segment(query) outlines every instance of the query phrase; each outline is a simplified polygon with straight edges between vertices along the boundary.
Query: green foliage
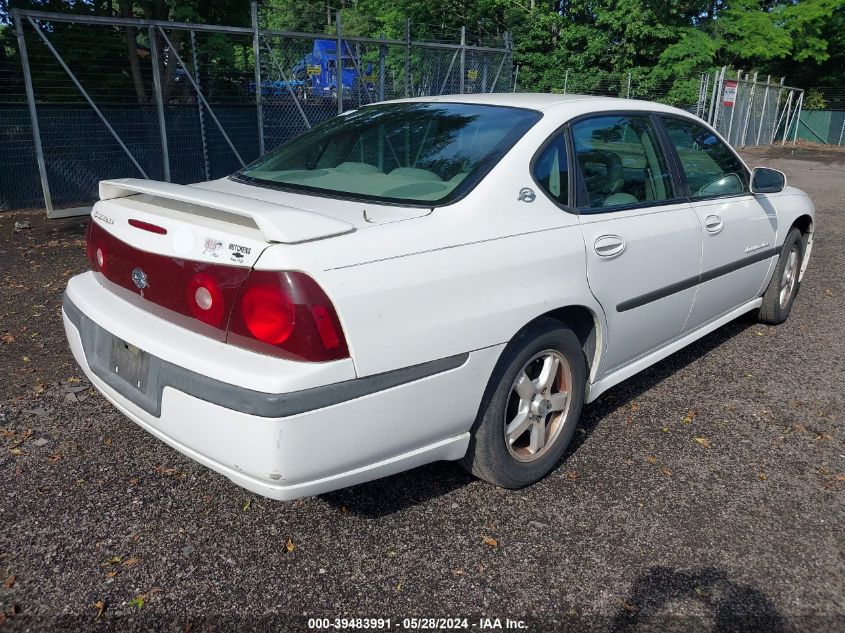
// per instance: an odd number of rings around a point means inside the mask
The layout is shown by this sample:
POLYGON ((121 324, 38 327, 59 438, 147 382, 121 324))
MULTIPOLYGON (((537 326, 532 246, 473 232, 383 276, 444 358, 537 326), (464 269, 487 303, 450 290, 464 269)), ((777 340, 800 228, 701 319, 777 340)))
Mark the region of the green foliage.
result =
POLYGON ((741 65, 758 61, 766 61, 776 58, 785 58, 791 52, 792 38, 783 26, 781 6, 768 11, 761 9, 757 0, 734 0, 722 14, 716 24, 716 30, 724 39, 723 54, 730 65, 741 65))
POLYGON ((724 47, 724 41, 718 36, 688 26, 679 35, 679 39, 665 48, 658 58, 658 62, 652 71, 653 76, 660 79, 670 79, 676 77, 693 77, 695 73, 714 67, 719 50, 724 47))
POLYGON ((819 90, 813 88, 808 90, 805 94, 804 98, 803 107, 808 110, 822 110, 828 108, 828 103, 827 101, 819 90))
MULTIPOLYGON (((788 78, 798 86, 845 85, 845 0, 693 0, 681 3, 670 0, 312 0, 261 0, 262 26, 273 29, 335 34, 334 10, 341 10, 343 30, 348 35, 402 39, 409 17, 413 40, 459 41, 461 25, 467 27, 467 44, 502 45, 504 33, 511 33, 520 89, 542 91, 582 90, 625 91, 628 72, 637 91, 645 96, 659 90, 670 103, 687 104, 697 99, 697 76, 725 65, 788 78)), ((14 6, 97 15, 120 15, 247 26, 250 20, 249 0, 15 0, 14 6)), ((132 58, 127 47, 133 36, 138 48, 148 46, 146 32, 120 32, 95 44, 78 36, 99 27, 52 24, 50 37, 76 68, 101 68, 132 58)), ((202 34, 201 61, 211 91, 233 73, 249 74, 252 54, 248 38, 202 34)), ((137 79, 149 73, 142 58, 139 68, 108 79, 112 86, 97 86, 110 98, 136 94, 140 101, 151 97, 137 79)), ((8 0, 0 0, 0 55, 11 56, 17 49, 13 29, 1 25, 8 22, 8 0)), ((403 82, 402 51, 390 49, 387 71, 397 86, 403 82)), ((33 47, 33 69, 60 77, 42 48, 33 47)), ((178 90, 171 63, 164 81, 178 99, 178 90)), ((190 42, 181 34, 173 33, 176 47, 190 47, 190 42)), ((415 50, 414 64, 425 65, 427 59, 415 50)))

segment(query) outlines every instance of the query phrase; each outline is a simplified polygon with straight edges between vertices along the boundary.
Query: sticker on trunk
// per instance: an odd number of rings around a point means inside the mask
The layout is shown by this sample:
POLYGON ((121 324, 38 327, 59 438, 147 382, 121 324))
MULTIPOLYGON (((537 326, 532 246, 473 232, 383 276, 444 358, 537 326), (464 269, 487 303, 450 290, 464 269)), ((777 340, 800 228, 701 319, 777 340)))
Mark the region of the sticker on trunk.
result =
POLYGON ((230 261, 237 263, 242 263, 246 255, 249 255, 251 251, 251 247, 240 245, 233 243, 229 243, 228 247, 230 252, 230 261))
POLYGON ((223 246, 223 242, 214 238, 206 238, 204 243, 204 247, 203 254, 213 256, 211 257, 219 258, 220 250, 223 246))

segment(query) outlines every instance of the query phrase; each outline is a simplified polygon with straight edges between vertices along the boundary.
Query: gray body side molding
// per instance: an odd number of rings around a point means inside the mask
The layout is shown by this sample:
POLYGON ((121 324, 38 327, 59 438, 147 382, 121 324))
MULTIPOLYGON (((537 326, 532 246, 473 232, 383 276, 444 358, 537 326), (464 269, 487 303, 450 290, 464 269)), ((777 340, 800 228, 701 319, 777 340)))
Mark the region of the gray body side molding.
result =
POLYGON ((404 368, 365 377, 284 394, 270 394, 252 390, 216 380, 170 363, 149 354, 149 375, 143 390, 137 388, 110 370, 108 366, 113 336, 81 312, 65 294, 63 298, 63 311, 79 331, 87 362, 94 374, 119 393, 155 417, 160 417, 163 388, 168 386, 197 398, 229 409, 256 416, 272 418, 287 417, 341 403, 460 367, 469 359, 469 352, 404 368))

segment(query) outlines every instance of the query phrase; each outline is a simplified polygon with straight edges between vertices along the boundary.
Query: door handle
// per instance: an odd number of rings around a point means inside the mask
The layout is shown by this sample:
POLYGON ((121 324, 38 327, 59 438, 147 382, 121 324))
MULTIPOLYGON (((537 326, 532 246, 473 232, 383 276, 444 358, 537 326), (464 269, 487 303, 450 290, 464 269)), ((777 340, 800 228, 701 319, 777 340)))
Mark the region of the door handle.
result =
POLYGON ((710 215, 705 218, 704 224, 707 231, 713 234, 719 233, 723 229, 724 223, 720 216, 716 215, 710 215))
POLYGON ((623 252, 625 248, 625 242, 619 235, 604 235, 597 238, 594 243, 595 252, 602 257, 613 257, 623 252))

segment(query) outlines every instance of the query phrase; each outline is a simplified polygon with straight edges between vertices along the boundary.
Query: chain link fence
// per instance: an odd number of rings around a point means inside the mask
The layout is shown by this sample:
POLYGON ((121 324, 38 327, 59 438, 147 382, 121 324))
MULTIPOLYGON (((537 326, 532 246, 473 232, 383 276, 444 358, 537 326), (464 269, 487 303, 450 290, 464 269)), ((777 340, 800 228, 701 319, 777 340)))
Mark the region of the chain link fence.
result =
POLYGON ((845 146, 845 110, 815 109, 810 110, 806 109, 801 112, 797 130, 797 138, 806 142, 838 146, 845 146))
MULTIPOLYGON (((50 217, 81 213, 97 196, 97 182, 107 178, 140 177, 186 184, 223 177, 323 121, 366 104, 398 98, 463 93, 532 91, 515 68, 507 34, 493 46, 467 45, 465 28, 454 34, 459 43, 414 41, 409 20, 402 38, 365 37, 344 33, 338 13, 331 31, 322 34, 280 31, 265 27, 273 22, 253 4, 248 26, 222 26, 13 10, 20 59, 0 56, 0 180, 0 210, 44 205, 50 217)), ((842 144, 845 114, 836 111, 829 115, 803 113, 804 91, 775 81, 721 68, 716 73, 664 80, 637 73, 569 73, 554 91, 659 101, 682 108, 710 122, 734 147, 836 138, 842 144)))
MULTIPOLYGON (((741 147, 796 141, 796 128, 802 120, 803 90, 785 85, 783 80, 776 84, 769 76, 765 81, 738 70, 732 76, 725 67, 712 74, 705 73, 693 78, 680 78, 672 80, 658 80, 648 75, 643 76, 632 73, 571 73, 565 70, 563 84, 553 92, 638 99, 668 104, 685 110, 709 122, 732 146, 741 147)), ((518 66, 515 72, 518 91, 530 91, 531 87, 519 83, 518 66)))
POLYGON ((26 94, 19 62, 15 59, 0 59, 0 166, 0 211, 26 206, 33 206, 43 204, 39 174, 33 140, 30 115, 26 100, 26 94))
POLYGON ((366 38, 343 34, 338 13, 334 32, 322 34, 295 33, 262 28, 265 21, 253 3, 248 26, 207 25, 20 10, 12 10, 20 59, 0 59, 0 163, 0 210, 44 205, 50 218, 81 213, 96 197, 99 180, 131 176, 186 184, 223 177, 322 121, 369 103, 400 97, 509 89, 512 70, 510 48, 447 43, 414 41, 407 21, 404 39, 366 38))

